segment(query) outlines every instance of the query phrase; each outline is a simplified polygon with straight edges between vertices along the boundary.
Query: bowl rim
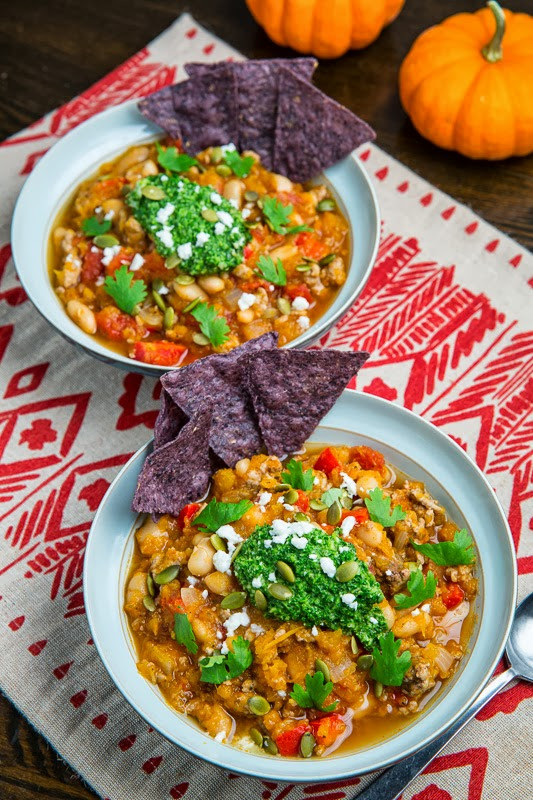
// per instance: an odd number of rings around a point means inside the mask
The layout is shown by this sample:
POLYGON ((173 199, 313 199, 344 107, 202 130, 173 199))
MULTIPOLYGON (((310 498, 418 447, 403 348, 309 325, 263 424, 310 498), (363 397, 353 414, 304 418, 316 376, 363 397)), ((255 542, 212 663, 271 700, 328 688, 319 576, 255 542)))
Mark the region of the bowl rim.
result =
MULTIPOLYGON (((78 154, 91 140, 91 129, 106 123, 110 124, 126 112, 132 112, 134 116, 117 123, 118 130, 125 130, 135 125, 144 126, 145 135, 135 140, 139 143, 161 136, 165 131, 143 117, 137 108, 137 98, 108 108, 84 121, 55 142, 35 166, 22 187, 16 200, 11 221, 10 237, 15 268, 22 286, 34 306, 41 315, 63 338, 92 356, 123 369, 157 377, 174 368, 147 364, 127 357, 102 344, 76 326, 68 317, 64 308, 61 309, 65 324, 53 320, 41 307, 39 301, 40 291, 33 281, 35 275, 24 254, 26 246, 25 223, 34 214, 39 182, 70 147, 72 142, 76 143, 78 154)), ((344 207, 343 212, 348 222, 351 239, 350 261, 346 285, 349 281, 349 275, 354 266, 355 253, 354 230, 348 205, 333 183, 331 175, 341 170, 355 169, 361 181, 362 190, 366 193, 371 224, 368 228, 369 257, 358 281, 342 303, 332 311, 336 299, 309 329, 283 347, 288 349, 309 347, 330 330, 355 302, 366 286, 376 259, 380 241, 381 215, 376 192, 367 172, 353 151, 345 158, 325 170, 324 175, 344 207)), ((44 245, 46 252, 53 223, 66 200, 84 178, 93 173, 106 156, 95 161, 90 171, 80 171, 59 199, 52 193, 52 200, 45 209, 48 218, 44 243, 39 241, 38 246, 44 245)), ((108 148, 109 157, 117 157, 122 150, 135 145, 132 140, 118 152, 116 146, 108 148)), ((46 278, 48 282, 48 264, 44 263, 46 278)))
MULTIPOLYGON (((393 407, 395 413, 416 424, 420 424, 425 431, 440 438, 442 446, 447 448, 473 472, 486 491, 486 499, 492 500, 491 511, 497 512, 497 521, 493 524, 501 530, 500 545, 504 546, 513 568, 504 574, 509 583, 506 590, 510 602, 503 608, 504 624, 498 628, 496 649, 489 663, 482 667, 482 676, 469 696, 445 722, 418 741, 414 739, 402 752, 381 758, 377 761, 372 759, 372 752, 413 728, 431 712, 433 703, 397 734, 392 735, 363 749, 315 762, 315 766, 325 762, 335 765, 329 771, 317 770, 311 775, 296 769, 297 759, 271 759, 246 752, 230 745, 220 744, 203 731, 198 730, 200 737, 196 745, 180 742, 172 732, 161 730, 147 712, 139 708, 135 700, 128 691, 116 678, 108 656, 101 644, 97 625, 93 613, 89 576, 95 539, 99 524, 107 503, 122 479, 137 462, 147 456, 154 439, 143 444, 121 469, 109 487, 95 515, 87 541, 83 573, 83 590, 88 623, 99 655, 112 681, 127 701, 146 722, 157 729, 170 742, 207 762, 248 776, 265 779, 274 779, 296 783, 319 782, 362 775, 390 766, 420 749, 445 732, 474 701, 490 679, 503 653, 514 615, 517 595, 517 568, 516 555, 511 531, 503 509, 484 473, 456 442, 428 420, 401 406, 381 398, 346 388, 335 406, 341 402, 363 402, 374 404, 378 410, 393 407), (350 760, 362 752, 368 755, 368 763, 363 767, 350 767, 350 760), (204 754, 199 746, 202 737, 207 739, 210 746, 204 754), (234 759, 228 756, 228 748, 239 755, 234 759), (226 749, 217 757, 218 747, 226 749), (253 761, 260 763, 254 768, 253 761)), ((479 538, 475 535, 474 540, 478 556, 478 567, 481 587, 478 597, 484 608, 486 598, 484 565, 492 561, 483 562, 479 556, 479 538)), ((485 614, 481 612, 477 627, 472 632, 464 666, 467 666, 479 640, 478 636, 485 614)), ((328 425, 326 414, 324 427, 351 435, 360 435, 372 439, 372 434, 350 429, 345 422, 340 426, 328 425)), ((446 692, 436 695, 436 705, 457 686, 454 681, 446 692)), ((122 561, 135 524, 134 521, 122 550, 122 561)), ((123 590, 122 584, 117 595, 120 604, 123 590)), ((185 715, 174 711, 180 722, 185 715)), ((124 610, 120 607, 119 616, 125 619, 124 610)), ((164 698, 160 697, 160 702, 168 706, 164 698)), ((399 450, 393 445, 387 445, 392 449, 399 450)), ((458 674, 457 683, 463 675, 458 674)))

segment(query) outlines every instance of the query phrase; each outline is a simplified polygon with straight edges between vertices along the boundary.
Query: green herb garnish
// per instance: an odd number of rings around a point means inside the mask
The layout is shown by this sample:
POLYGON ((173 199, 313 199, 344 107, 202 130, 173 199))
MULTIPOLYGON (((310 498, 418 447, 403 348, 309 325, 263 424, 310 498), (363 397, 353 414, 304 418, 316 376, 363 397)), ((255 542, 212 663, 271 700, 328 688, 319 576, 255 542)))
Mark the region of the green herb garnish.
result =
POLYGON ((157 142, 156 145, 158 153, 158 162, 163 168, 173 172, 181 173, 187 171, 191 167, 198 164, 198 161, 194 158, 185 153, 178 153, 176 147, 169 147, 165 149, 157 142))
POLYGON ((252 664, 253 658, 249 642, 239 635, 231 644, 232 649, 225 655, 219 651, 208 657, 203 658, 198 662, 201 669, 201 681, 216 684, 220 684, 241 674, 252 664))
POLYGON ((419 605, 421 603, 434 597, 436 589, 436 580, 432 571, 428 571, 424 582, 424 574, 420 568, 411 572, 410 576, 407 583, 407 588, 411 595, 401 593, 394 595, 394 599, 398 607, 404 609, 419 605))
POLYGON ((281 260, 279 258, 275 263, 270 256, 262 256, 258 260, 256 273, 268 281, 279 286, 285 286, 287 282, 287 276, 281 260))
POLYGON ((314 708, 320 711, 332 712, 338 704, 336 701, 327 706, 323 706, 324 701, 329 695, 334 687, 331 681, 325 682, 324 673, 318 670, 314 675, 306 674, 305 679, 305 690, 300 684, 295 683, 292 691, 289 696, 302 708, 314 708))
POLYGON ((322 494, 321 498, 321 502, 330 507, 335 501, 339 501, 343 495, 342 489, 338 488, 331 488, 322 494))
POLYGON ((419 544, 412 542, 414 549, 430 558, 436 565, 443 566, 467 565, 472 563, 475 559, 475 553, 473 547, 473 540, 464 528, 455 532, 453 541, 444 541, 436 543, 419 544))
POLYGON ((95 216, 93 216, 83 220, 81 224, 82 231, 88 236, 98 236, 107 233, 111 227, 111 220, 105 219, 101 221, 95 216))
POLYGON ((283 235, 306 231, 311 232, 313 229, 305 225, 290 226, 290 216, 293 211, 293 207, 291 204, 284 206, 276 197, 264 196, 262 203, 262 211, 269 225, 274 231, 283 235))
POLYGON ((200 330, 207 338, 214 347, 220 346, 228 340, 229 336, 230 330, 225 317, 219 315, 216 309, 205 302, 200 302, 190 311, 191 315, 200 323, 200 330))
POLYGON ((405 674, 409 668, 411 663, 411 653, 407 650, 398 655, 398 651, 401 643, 400 640, 396 640, 391 630, 385 635, 379 637, 378 644, 378 648, 374 647, 372 651, 373 663, 370 672, 370 676, 375 680, 387 686, 400 686, 403 680, 405 674))
POLYGON ((133 314, 137 305, 144 301, 147 295, 146 283, 142 280, 135 280, 133 274, 128 271, 127 265, 123 265, 115 272, 114 276, 107 276, 104 282, 104 289, 115 301, 116 305, 122 310, 129 314, 133 314))
POLYGON ((391 527, 406 517, 406 513, 403 510, 400 505, 395 506, 392 512, 390 507, 391 503, 390 497, 386 496, 378 486, 369 492, 369 496, 365 500, 365 504, 368 510, 371 520, 379 523, 385 527, 391 527))
POLYGON ((234 150, 227 150, 224 155, 224 161, 231 169, 236 176, 240 178, 244 178, 248 176, 254 163, 254 158, 250 156, 242 157, 234 150))
POLYGON ((295 489, 299 489, 305 491, 309 491, 313 488, 314 477, 312 469, 308 469, 304 473, 301 461, 290 459, 286 464, 287 471, 282 473, 282 477, 283 481, 291 486, 295 489))
POLYGON ((190 653, 194 654, 198 651, 198 647, 192 627, 187 615, 184 613, 174 613, 174 630, 177 643, 185 646, 190 653))
POLYGON ((238 520, 253 506, 252 502, 246 499, 243 499, 236 503, 227 503, 219 501, 213 498, 195 518, 194 523, 197 526, 201 526, 206 528, 212 532, 216 532, 222 526, 238 520))

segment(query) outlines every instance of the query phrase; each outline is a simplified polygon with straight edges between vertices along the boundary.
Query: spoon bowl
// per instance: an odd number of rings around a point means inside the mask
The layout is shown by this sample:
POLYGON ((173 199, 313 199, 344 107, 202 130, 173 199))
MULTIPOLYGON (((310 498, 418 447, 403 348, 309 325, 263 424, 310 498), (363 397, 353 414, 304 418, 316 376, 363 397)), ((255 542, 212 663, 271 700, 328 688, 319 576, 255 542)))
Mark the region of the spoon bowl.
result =
POLYGON ((506 655, 512 669, 517 677, 533 682, 533 593, 525 598, 517 608, 506 648, 506 655))

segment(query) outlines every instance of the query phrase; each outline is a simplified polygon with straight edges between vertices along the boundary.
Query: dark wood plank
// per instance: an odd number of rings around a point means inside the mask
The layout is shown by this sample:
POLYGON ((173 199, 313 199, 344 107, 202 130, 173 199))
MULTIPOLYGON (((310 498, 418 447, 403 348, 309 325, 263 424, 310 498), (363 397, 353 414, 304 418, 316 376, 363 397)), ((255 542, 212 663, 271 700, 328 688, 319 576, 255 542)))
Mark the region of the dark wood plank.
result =
MULTIPOLYGON (((194 4, 176 0, 95 0, 87 5, 69 0, 27 0, 14 6, 4 0, 0 1, 0 138, 10 135, 91 85, 165 29, 181 11, 189 10, 203 24, 249 57, 274 57, 287 52, 273 45, 248 14, 243 0, 195 0, 194 4)), ((458 155, 439 150, 419 137, 400 107, 397 91, 397 72, 402 59, 418 33, 457 10, 456 0, 409 0, 397 21, 370 47, 332 62, 322 62, 315 77, 318 86, 368 120, 376 128, 379 145, 433 184, 447 192, 528 247, 533 245, 532 205, 533 187, 533 157, 492 164, 470 161, 458 155)), ((0 699, 0 797, 4 800, 24 800, 38 796, 53 800, 95 798, 5 699, 0 699)), ((512 0, 509 4, 514 11, 531 11, 531 0, 512 0)), ((478 8, 479 2, 462 2, 462 8, 478 8)))

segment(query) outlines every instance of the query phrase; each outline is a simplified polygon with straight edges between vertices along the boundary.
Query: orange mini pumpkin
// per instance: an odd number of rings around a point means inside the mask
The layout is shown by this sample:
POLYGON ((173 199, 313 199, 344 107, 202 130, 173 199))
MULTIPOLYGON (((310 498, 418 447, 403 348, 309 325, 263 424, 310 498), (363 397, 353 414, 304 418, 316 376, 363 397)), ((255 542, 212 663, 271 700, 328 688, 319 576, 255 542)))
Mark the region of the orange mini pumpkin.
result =
POLYGON ((341 56, 350 49, 360 49, 372 43, 380 34, 384 27, 393 21, 402 9, 405 0, 246 0, 248 7, 258 24, 262 26, 269 37, 277 44, 289 47, 302 53, 309 53, 321 58, 335 58, 341 56))
POLYGON ((503 10, 494 0, 489 0, 488 7, 473 13, 456 14, 424 32, 416 40, 400 68, 399 87, 402 105, 420 134, 442 148, 457 151, 470 158, 495 160, 533 152, 533 19, 530 15, 503 10))

